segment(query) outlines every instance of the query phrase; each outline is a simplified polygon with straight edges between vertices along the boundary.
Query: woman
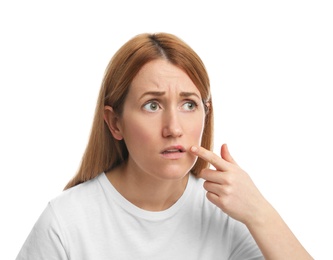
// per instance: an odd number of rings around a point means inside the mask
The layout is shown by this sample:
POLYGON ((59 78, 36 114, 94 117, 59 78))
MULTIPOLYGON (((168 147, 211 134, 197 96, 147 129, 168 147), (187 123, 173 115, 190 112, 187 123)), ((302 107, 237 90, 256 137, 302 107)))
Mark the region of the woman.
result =
POLYGON ((213 132, 213 109, 207 72, 200 58, 190 47, 174 35, 159 33, 138 35, 123 45, 110 61, 100 91, 91 134, 79 171, 67 185, 64 192, 48 204, 19 253, 17 259, 215 259, 312 259, 275 210, 260 193, 247 174, 233 160, 225 143, 221 148, 221 157, 211 152, 213 132), (208 168, 210 163, 215 169, 208 168))

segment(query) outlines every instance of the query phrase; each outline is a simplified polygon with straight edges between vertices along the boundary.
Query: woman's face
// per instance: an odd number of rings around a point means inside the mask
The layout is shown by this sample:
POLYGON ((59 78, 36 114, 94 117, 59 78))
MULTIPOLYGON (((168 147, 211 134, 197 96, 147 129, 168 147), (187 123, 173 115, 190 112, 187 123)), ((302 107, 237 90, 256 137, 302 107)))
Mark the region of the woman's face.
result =
POLYGON ((184 177, 194 165, 197 158, 188 152, 192 145, 200 145, 204 126, 205 113, 200 92, 185 72, 163 59, 159 59, 150 62, 143 66, 132 82, 130 89, 125 101, 122 115, 116 122, 118 133, 124 140, 129 152, 128 166, 131 171, 142 174, 148 174, 154 178, 163 179, 176 179, 184 177))

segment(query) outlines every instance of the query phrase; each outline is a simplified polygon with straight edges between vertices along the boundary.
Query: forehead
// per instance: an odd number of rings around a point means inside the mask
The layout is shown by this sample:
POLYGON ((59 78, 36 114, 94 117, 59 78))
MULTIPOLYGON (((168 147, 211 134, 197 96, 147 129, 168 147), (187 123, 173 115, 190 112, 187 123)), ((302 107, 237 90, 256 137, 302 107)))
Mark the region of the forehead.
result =
POLYGON ((138 73, 134 78, 131 85, 130 92, 135 92, 139 94, 145 91, 155 90, 164 91, 175 91, 179 92, 190 91, 196 93, 200 96, 200 92, 199 91, 190 78, 185 72, 176 66, 165 60, 161 59, 159 59, 149 62, 142 67, 138 73))

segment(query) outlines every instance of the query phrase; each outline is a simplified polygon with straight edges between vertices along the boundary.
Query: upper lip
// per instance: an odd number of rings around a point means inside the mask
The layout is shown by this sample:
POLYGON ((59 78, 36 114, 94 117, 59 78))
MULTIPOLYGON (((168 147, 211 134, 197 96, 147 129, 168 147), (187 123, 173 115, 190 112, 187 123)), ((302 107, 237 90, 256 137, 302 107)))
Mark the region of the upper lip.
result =
POLYGON ((186 150, 183 146, 179 145, 172 145, 174 146, 170 146, 162 150, 161 153, 167 152, 168 151, 177 150, 181 152, 186 152, 186 150))

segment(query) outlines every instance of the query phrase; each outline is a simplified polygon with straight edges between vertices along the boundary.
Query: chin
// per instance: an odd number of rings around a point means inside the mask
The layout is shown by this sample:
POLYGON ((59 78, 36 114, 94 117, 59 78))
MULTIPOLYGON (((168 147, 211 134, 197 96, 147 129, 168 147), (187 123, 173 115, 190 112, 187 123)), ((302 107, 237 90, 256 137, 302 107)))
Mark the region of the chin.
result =
POLYGON ((174 165, 165 167, 164 168, 163 170, 159 170, 158 175, 160 178, 165 179, 174 180, 178 180, 183 178, 189 173, 193 166, 189 167, 181 167, 174 165))

